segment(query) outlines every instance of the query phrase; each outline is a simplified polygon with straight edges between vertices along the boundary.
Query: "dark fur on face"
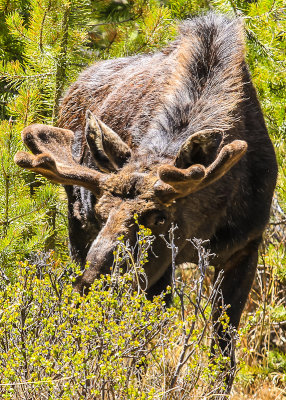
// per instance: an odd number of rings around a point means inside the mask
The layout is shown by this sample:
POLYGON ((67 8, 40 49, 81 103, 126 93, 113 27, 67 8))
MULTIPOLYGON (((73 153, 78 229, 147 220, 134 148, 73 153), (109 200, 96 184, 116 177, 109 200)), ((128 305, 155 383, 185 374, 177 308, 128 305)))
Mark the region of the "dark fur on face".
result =
POLYGON ((223 293, 225 304, 232 305, 229 311, 230 323, 237 326, 255 274, 258 246, 268 218, 277 172, 274 150, 268 135, 259 103, 244 60, 244 43, 241 22, 210 13, 205 16, 186 21, 180 26, 178 38, 166 48, 155 53, 99 62, 84 71, 70 88, 62 101, 59 128, 35 125, 25 128, 22 138, 34 154, 22 153, 16 155, 16 162, 21 166, 38 172, 50 179, 65 185, 69 203, 69 230, 71 255, 84 266, 87 260, 90 266, 77 283, 77 289, 81 291, 101 273, 108 273, 113 259, 113 251, 117 237, 122 234, 132 243, 137 239, 133 216, 136 211, 141 222, 152 229, 157 238, 154 243, 154 251, 158 258, 151 254, 146 269, 149 283, 148 292, 150 297, 159 293, 170 283, 170 254, 159 234, 167 235, 172 222, 178 225, 180 230, 178 262, 188 261, 196 262, 196 255, 187 238, 209 239, 212 252, 216 253, 214 264, 217 273, 224 269, 223 293))

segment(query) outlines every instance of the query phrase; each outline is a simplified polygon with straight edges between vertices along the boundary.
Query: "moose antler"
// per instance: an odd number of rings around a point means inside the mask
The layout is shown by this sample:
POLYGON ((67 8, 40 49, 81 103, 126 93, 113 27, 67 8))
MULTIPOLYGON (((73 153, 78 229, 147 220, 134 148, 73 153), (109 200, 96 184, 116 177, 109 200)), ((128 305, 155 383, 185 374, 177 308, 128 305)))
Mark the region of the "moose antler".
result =
POLYGON ((157 185, 156 190, 160 196, 169 197, 164 192, 168 191, 171 198, 186 196, 191 193, 202 189, 212 183, 216 181, 229 171, 233 165, 237 163, 245 153, 247 149, 247 142, 240 140, 236 140, 223 147, 213 162, 207 167, 200 164, 195 164, 185 169, 170 165, 163 165, 159 167, 158 172, 160 180, 164 182, 164 186, 157 185))
POLYGON ((33 124, 24 129, 22 133, 22 138, 27 147, 33 152, 33 154, 21 151, 16 154, 14 160, 16 164, 23 168, 28 169, 40 174, 53 181, 65 185, 77 185, 82 186, 98 194, 101 179, 103 174, 95 170, 86 167, 79 164, 74 161, 71 150, 74 135, 72 131, 47 125, 37 124, 33 124))

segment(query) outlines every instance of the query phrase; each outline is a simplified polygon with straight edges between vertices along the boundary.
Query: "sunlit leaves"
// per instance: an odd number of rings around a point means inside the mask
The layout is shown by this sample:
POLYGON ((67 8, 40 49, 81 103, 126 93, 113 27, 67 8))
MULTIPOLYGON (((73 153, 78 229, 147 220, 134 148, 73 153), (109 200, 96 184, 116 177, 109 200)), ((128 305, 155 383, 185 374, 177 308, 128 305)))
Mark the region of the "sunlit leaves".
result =
MULTIPOLYGON (((94 395, 100 393, 110 399, 150 399, 160 398, 167 393, 173 393, 171 399, 183 399, 193 395, 199 400, 212 391, 219 393, 225 376, 224 369, 229 363, 229 358, 224 356, 217 350, 217 356, 209 360, 209 337, 212 324, 210 315, 194 315, 191 311, 183 322, 177 309, 165 307, 164 294, 155 297, 152 302, 146 299, 145 293, 140 284, 144 275, 144 264, 121 238, 115 251, 116 261, 112 268, 112 274, 96 279, 88 293, 82 297, 72 288, 72 281, 80 272, 78 267, 58 260, 49 254, 35 253, 32 261, 17 264, 16 278, 13 283, 2 282, 0 290, 0 395, 6 399, 17 400, 23 397, 35 400, 45 396, 55 400, 70 399, 92 399, 94 395), (186 350, 189 355, 184 367, 180 369, 175 388, 170 385, 180 359, 181 348, 187 344, 186 350), (125 260, 127 267, 123 273, 120 260, 125 260), (187 395, 182 398, 182 391, 187 395)), ((201 304, 196 304, 194 285, 185 286, 184 307, 191 309, 209 302, 205 295, 201 304), (188 297, 194 298, 194 302, 189 302, 188 297)), ((141 226, 138 236, 138 253, 143 255, 153 239, 148 230, 141 226)), ((227 329, 227 319, 224 314, 221 318, 227 329)))

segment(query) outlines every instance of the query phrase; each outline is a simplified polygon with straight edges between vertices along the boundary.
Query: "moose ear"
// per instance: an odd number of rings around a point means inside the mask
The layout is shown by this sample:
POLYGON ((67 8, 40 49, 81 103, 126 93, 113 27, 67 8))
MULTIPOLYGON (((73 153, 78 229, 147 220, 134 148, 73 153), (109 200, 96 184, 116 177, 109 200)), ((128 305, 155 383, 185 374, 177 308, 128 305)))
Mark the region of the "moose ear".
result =
POLYGON ((127 144, 110 128, 94 115, 91 111, 87 110, 86 115, 86 125, 85 132, 88 145, 93 156, 99 168, 105 172, 114 171, 122 167, 131 156, 131 150, 127 144))
POLYGON ((194 164, 199 164, 207 166, 214 160, 216 152, 221 142, 222 138, 222 132, 218 130, 204 130, 195 133, 188 138, 181 147, 176 157, 174 165, 178 168, 187 168, 194 164))

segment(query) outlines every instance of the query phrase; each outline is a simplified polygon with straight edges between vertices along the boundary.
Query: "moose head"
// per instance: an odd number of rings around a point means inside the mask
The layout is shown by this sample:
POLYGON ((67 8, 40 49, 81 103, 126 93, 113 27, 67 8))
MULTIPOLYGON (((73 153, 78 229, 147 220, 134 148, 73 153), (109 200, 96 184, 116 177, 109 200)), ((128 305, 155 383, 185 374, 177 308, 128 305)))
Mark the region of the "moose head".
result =
POLYGON ((185 238, 195 234, 203 218, 198 203, 194 205, 195 194, 218 180, 229 171, 232 166, 237 163, 246 151, 247 143, 238 139, 224 145, 222 131, 204 130, 193 134, 181 145, 174 159, 160 158, 143 154, 140 148, 131 148, 118 135, 91 112, 87 110, 85 133, 86 145, 96 164, 97 170, 76 162, 72 154, 73 131, 47 125, 36 124, 26 127, 22 134, 23 141, 33 154, 25 152, 18 152, 15 157, 15 161, 19 166, 40 174, 52 181, 65 185, 75 185, 83 187, 92 192, 96 199, 93 212, 101 227, 100 232, 89 248, 86 259, 89 266, 75 286, 80 291, 91 285, 95 278, 102 274, 110 272, 117 238, 122 235, 134 245, 136 240, 136 225, 134 221, 134 213, 138 215, 139 222, 151 229, 156 238, 153 247, 153 251, 145 267, 149 287, 153 285, 165 272, 170 264, 170 254, 161 248, 165 246, 159 235, 167 235, 172 222, 177 223, 183 233, 178 243, 180 253, 186 244, 185 238), (193 203, 193 221, 185 221, 182 207, 189 208, 188 203, 193 203))

